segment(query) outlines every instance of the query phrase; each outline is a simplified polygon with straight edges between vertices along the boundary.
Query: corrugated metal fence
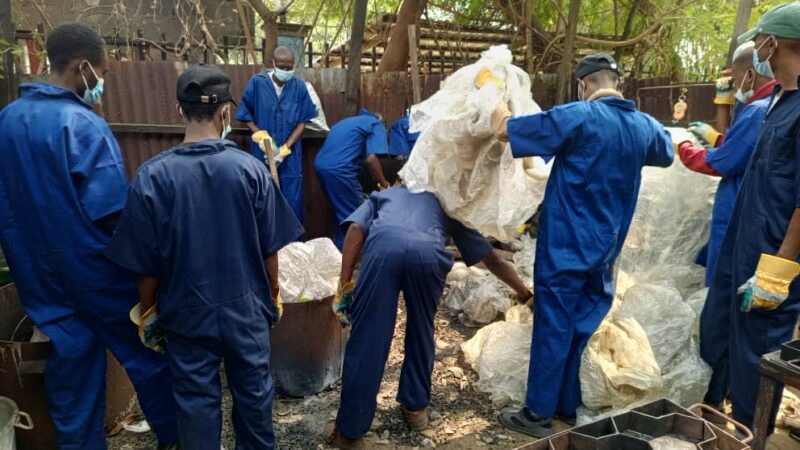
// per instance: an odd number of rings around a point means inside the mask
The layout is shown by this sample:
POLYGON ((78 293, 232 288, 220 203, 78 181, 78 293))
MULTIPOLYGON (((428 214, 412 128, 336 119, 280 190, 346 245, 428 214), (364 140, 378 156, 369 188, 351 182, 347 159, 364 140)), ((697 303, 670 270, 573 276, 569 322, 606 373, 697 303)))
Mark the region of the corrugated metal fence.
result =
MULTIPOLYGON (((154 61, 111 61, 111 69, 106 78, 106 89, 100 113, 107 119, 118 138, 129 175, 133 175, 140 165, 160 152, 181 142, 183 133, 182 122, 175 105, 177 76, 187 67, 184 62, 154 61)), ((324 136, 309 133, 304 136, 304 197, 306 238, 326 236, 332 232, 332 211, 318 184, 313 169, 313 161, 324 140, 324 136)), ((405 73, 391 73, 379 84, 373 73, 362 73, 361 98, 362 106, 385 115, 388 124, 399 118, 411 103, 412 93, 410 77, 405 73)), ((672 120, 672 106, 681 94, 681 87, 670 87, 666 79, 630 80, 626 83, 626 96, 637 101, 642 110, 667 123, 672 120)), ((345 71, 341 69, 305 69, 300 76, 313 85, 321 100, 329 125, 333 125, 344 117, 344 101, 345 71)), ((713 85, 686 86, 685 94, 689 105, 687 121, 714 121, 714 109, 711 102, 714 92, 713 85)), ((248 65, 220 66, 230 75, 235 98, 239 99, 250 77, 262 70, 262 66, 248 65)), ((555 75, 537 75, 533 82, 533 96, 544 109, 552 107, 555 94, 555 75)), ((427 98, 437 91, 445 75, 439 74, 423 75, 422 98, 427 98)), ((248 135, 241 124, 234 123, 233 138, 244 146, 248 135)))

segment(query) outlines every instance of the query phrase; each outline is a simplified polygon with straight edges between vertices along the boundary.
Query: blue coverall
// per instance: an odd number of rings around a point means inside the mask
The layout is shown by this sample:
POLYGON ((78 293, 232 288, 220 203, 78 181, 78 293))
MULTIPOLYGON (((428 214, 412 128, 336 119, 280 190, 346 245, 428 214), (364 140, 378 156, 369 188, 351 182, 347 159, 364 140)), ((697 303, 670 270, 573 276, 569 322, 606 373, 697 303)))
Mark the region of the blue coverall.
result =
POLYGON ((21 97, 0 112, 0 126, 4 131, 0 137, 0 239, 25 310, 39 329, 49 337, 53 345, 46 367, 45 380, 50 415, 55 425, 59 449, 65 450, 93 450, 106 448, 104 429, 107 347, 125 368, 137 392, 140 404, 162 446, 177 441, 175 402, 171 397, 172 381, 166 358, 142 346, 135 326, 128 320, 128 312, 138 301, 136 276, 105 258, 102 253, 111 238, 112 227, 102 227, 101 222, 122 210, 126 199, 127 181, 118 145, 107 124, 75 93, 47 83, 21 85, 21 97))
POLYGON ((411 152, 420 134, 421 133, 409 133, 409 127, 410 125, 408 116, 404 116, 399 119, 391 126, 389 131, 390 153, 393 155, 409 155, 411 152))
MULTIPOLYGON (((276 90, 269 71, 265 71, 252 77, 247 85, 237 111, 236 119, 243 122, 254 122, 257 127, 268 132, 278 147, 287 141, 298 124, 307 122, 316 117, 318 113, 303 81, 297 78, 290 79, 283 87, 280 96, 276 90)), ((292 147, 292 154, 285 158, 278 169, 281 190, 291 206, 294 213, 302 224, 303 218, 302 143, 299 139, 292 147)), ((250 152, 260 160, 265 161, 264 154, 257 144, 250 142, 250 152)))
MULTIPOLYGON (((724 234, 728 225, 738 191, 757 140, 759 131, 769 103, 769 99, 763 99, 744 106, 735 117, 732 125, 726 134, 723 144, 719 147, 708 151, 705 159, 707 163, 722 175, 716 193, 712 213, 706 270, 706 285, 710 287, 724 234)), ((714 370, 705 399, 706 403, 717 406, 726 398, 729 385, 728 358, 728 348, 730 309, 728 300, 710 296, 705 303, 700 318, 700 351, 703 358, 714 370)))
MULTIPOLYGON (((781 344, 790 340, 800 312, 800 286, 797 279, 791 286, 789 298, 778 308, 770 311, 754 309, 748 313, 740 311, 741 295, 737 295, 737 289, 753 276, 761 254, 776 254, 786 234, 791 216, 800 205, 800 93, 796 90, 784 91, 764 120, 752 158, 747 168, 721 248, 707 302, 727 303, 730 309, 730 327, 729 348, 731 392, 734 418, 748 427, 752 425, 760 376, 758 371, 761 355, 780 349, 781 344)), ((777 395, 772 409, 771 426, 774 422, 781 396, 777 395)))
POLYGON ((263 164, 259 160, 240 150, 230 141, 214 139, 177 147, 162 153, 141 166, 132 183, 124 213, 106 254, 115 262, 139 274, 158 278, 158 323, 166 339, 166 350, 174 380, 174 394, 178 407, 178 424, 181 448, 196 450, 219 450, 222 422, 219 368, 223 360, 233 400, 233 416, 237 449, 271 449, 275 446, 272 421, 273 380, 270 373, 270 327, 277 319, 264 260, 301 235, 303 230, 263 164))
POLYGON ((541 216, 534 270, 534 324, 527 390, 526 406, 540 417, 574 416, 581 399, 578 373, 584 348, 610 308, 613 299, 612 266, 622 247, 629 228, 638 196, 642 167, 648 165, 667 167, 673 162, 674 152, 669 134, 651 117, 636 110, 633 102, 612 97, 603 97, 596 101, 571 103, 537 114, 512 118, 508 123, 508 135, 514 157, 556 157, 547 185, 541 216))
POLYGON ((344 234, 338 225, 354 212, 364 200, 364 193, 359 179, 367 154, 388 154, 386 132, 381 121, 375 115, 363 109, 359 115, 341 120, 333 126, 316 158, 314 165, 317 176, 323 191, 333 207, 336 225, 335 230, 335 242, 338 248, 342 249, 344 234))
POLYGON ((447 275, 453 265, 453 255, 445 249, 446 239, 451 236, 468 266, 481 261, 490 253, 491 247, 487 240, 477 232, 448 217, 432 193, 411 194, 405 187, 397 186, 381 192, 373 193, 342 225, 343 229, 354 223, 360 227, 366 238, 351 311, 352 328, 344 359, 341 400, 336 422, 336 431, 349 438, 359 438, 369 430, 376 410, 376 400, 394 332, 399 292, 403 292, 407 314, 404 356, 396 401, 412 412, 429 406, 434 355, 434 317, 447 275))

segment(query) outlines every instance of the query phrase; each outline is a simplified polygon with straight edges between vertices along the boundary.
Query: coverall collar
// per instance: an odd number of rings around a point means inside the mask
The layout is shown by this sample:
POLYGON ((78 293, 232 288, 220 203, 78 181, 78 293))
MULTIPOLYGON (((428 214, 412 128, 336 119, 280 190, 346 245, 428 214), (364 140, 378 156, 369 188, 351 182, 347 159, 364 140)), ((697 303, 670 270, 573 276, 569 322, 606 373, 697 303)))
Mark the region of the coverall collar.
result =
POLYGON ((60 98, 72 101, 81 106, 91 110, 91 106, 82 100, 75 92, 53 84, 44 82, 37 82, 33 83, 22 83, 19 88, 20 97, 35 99, 47 99, 60 98))
POLYGON ((777 84, 777 80, 772 80, 763 86, 757 91, 755 93, 745 104, 748 105, 758 100, 766 98, 774 93, 774 89, 777 84))
POLYGON ((202 141, 183 144, 175 148, 175 152, 179 154, 185 154, 200 155, 218 153, 226 150, 232 143, 231 141, 220 139, 210 139, 202 141))

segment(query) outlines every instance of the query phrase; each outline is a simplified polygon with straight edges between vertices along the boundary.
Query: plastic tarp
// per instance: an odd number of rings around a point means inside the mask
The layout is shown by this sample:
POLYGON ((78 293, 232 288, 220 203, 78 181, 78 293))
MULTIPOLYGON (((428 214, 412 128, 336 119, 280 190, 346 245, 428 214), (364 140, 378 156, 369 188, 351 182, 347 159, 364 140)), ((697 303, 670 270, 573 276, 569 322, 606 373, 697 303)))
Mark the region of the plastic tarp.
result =
POLYGON ((621 408, 642 398, 655 395, 662 389, 661 370, 651 349, 644 328, 633 318, 619 318, 613 317, 604 321, 598 330, 591 338, 583 355, 579 374, 581 382, 582 401, 588 407, 594 409, 609 407, 621 408))
POLYGON ((289 244, 278 252, 279 264, 279 282, 284 303, 291 303, 322 300, 335 294, 341 269, 341 254, 329 238, 319 238, 305 243, 297 242, 289 244))
POLYGON ((466 361, 479 376, 479 380, 474 386, 481 391, 489 393, 494 407, 498 408, 511 404, 523 404, 526 393, 527 376, 530 354, 533 316, 530 308, 522 305, 514 305, 506 311, 506 320, 495 322, 481 329, 469 340, 462 344, 461 348, 466 361))
POLYGON ((310 82, 305 82, 309 95, 317 110, 318 115, 306 124, 306 128, 313 131, 327 132, 330 131, 322 104, 320 99, 313 86, 310 82))
POLYGON ((438 92, 425 101, 412 107, 410 117, 410 131, 421 134, 408 161, 399 174, 411 192, 431 192, 436 195, 448 215, 485 234, 507 243, 516 236, 516 228, 532 216, 543 196, 545 181, 551 168, 540 158, 513 159, 509 145, 494 138, 490 122, 492 112, 499 102, 506 102, 513 115, 533 114, 542 111, 532 98, 530 76, 512 64, 512 55, 506 46, 495 46, 484 52, 477 62, 459 69, 447 78, 438 92), (481 68, 488 68, 496 75, 504 79, 506 86, 502 90, 490 83, 478 90, 474 82, 481 68))

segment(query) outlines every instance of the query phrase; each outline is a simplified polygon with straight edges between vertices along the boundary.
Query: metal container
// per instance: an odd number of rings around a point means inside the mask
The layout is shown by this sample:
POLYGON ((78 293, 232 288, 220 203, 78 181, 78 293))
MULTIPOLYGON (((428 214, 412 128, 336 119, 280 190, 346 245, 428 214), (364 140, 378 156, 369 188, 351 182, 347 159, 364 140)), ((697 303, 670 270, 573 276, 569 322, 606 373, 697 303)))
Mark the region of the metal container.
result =
MULTIPOLYGON (((52 346, 51 342, 27 342, 32 333, 32 323, 25 316, 14 283, 0 287, 0 395, 13 399, 21 409, 29 413, 36 426, 35 430, 19 429, 17 433, 17 444, 20 450, 37 450, 57 448, 55 430, 48 412, 48 406, 44 383, 44 372, 46 361, 52 346)), ((106 377, 107 387, 106 410, 105 421, 107 429, 111 429, 132 412, 136 401, 135 392, 124 370, 109 352, 106 377)))
POLYGON ((271 367, 278 393, 294 397, 301 397, 315 394, 324 390, 340 379, 346 341, 349 336, 349 329, 343 328, 332 312, 331 307, 333 296, 320 301, 284 304, 283 317, 271 331, 271 367))
POLYGON ((19 428, 25 430, 29 430, 33 429, 33 424, 30 417, 27 413, 20 411, 15 402, 5 397, 0 397, 0 450, 16 450, 15 432, 15 428, 19 428))

